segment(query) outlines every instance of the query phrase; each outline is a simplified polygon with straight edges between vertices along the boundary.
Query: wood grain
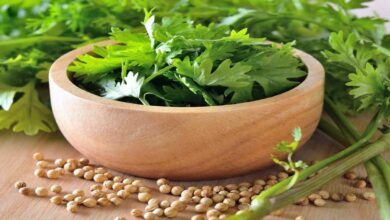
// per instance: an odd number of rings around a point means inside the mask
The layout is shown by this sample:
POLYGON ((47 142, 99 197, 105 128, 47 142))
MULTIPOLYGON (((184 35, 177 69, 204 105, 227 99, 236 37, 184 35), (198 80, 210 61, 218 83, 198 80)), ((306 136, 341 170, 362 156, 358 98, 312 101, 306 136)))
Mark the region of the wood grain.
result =
MULTIPOLYGON (((112 219, 116 216, 123 216, 128 219, 132 219, 129 212, 132 207, 144 208, 143 204, 137 202, 133 199, 126 200, 120 207, 95 208, 95 209, 82 208, 78 214, 70 214, 64 208, 52 204, 45 198, 26 197, 19 194, 13 186, 15 181, 22 180, 31 186, 49 186, 55 183, 62 184, 65 192, 69 192, 76 188, 87 189, 93 183, 69 176, 56 180, 51 180, 39 178, 33 175, 35 164, 32 158, 32 154, 38 151, 42 152, 49 158, 78 158, 82 156, 70 146, 60 134, 43 134, 33 137, 29 137, 22 134, 15 134, 8 132, 0 132, 0 199, 0 219, 9 220, 26 220, 59 219, 63 220, 72 219, 86 219, 101 220, 112 219)), ((293 219, 297 216, 302 215, 308 220, 337 220, 341 219, 348 220, 373 220, 380 219, 374 202, 368 202, 360 199, 355 203, 340 203, 328 202, 325 207, 319 208, 311 206, 305 207, 292 205, 286 208, 284 214, 279 217, 266 217, 265 220, 282 220, 293 219)), ((298 156, 308 162, 322 158, 339 150, 336 144, 317 131, 310 141, 299 151, 298 156)), ((204 184, 215 185, 221 185, 234 182, 250 181, 274 172, 274 167, 266 170, 235 178, 203 182, 176 182, 176 184, 186 186, 195 185, 199 186, 204 184)), ((339 178, 324 188, 332 192, 360 192, 344 179, 339 178)), ((187 219, 195 213, 190 209, 175 219, 187 219)), ((149 186, 156 188, 154 180, 145 180, 149 186)), ((361 168, 357 170, 364 175, 361 168)), ((153 192, 157 196, 161 196, 157 193, 153 192)), ((167 198, 172 200, 173 196, 167 198)))
MULTIPOLYGON (((108 167, 135 175, 154 178, 167 177, 171 179, 188 180, 213 179, 244 174, 266 167, 272 163, 269 155, 276 154, 274 146, 281 141, 290 139, 289 135, 294 127, 300 126, 303 131, 303 143, 308 140, 318 124, 322 109, 324 86, 324 71, 320 63, 311 56, 299 50, 293 50, 306 66, 308 71, 306 79, 296 87, 284 93, 268 98, 250 102, 230 105, 198 107, 182 107, 148 106, 122 102, 103 98, 83 90, 72 83, 68 78, 67 67, 77 56, 89 52, 93 47, 89 45, 69 52, 54 62, 50 70, 49 78, 51 102, 54 115, 61 131, 70 143, 82 153, 108 167)), ((112 40, 98 43, 100 45, 113 44, 112 40)))

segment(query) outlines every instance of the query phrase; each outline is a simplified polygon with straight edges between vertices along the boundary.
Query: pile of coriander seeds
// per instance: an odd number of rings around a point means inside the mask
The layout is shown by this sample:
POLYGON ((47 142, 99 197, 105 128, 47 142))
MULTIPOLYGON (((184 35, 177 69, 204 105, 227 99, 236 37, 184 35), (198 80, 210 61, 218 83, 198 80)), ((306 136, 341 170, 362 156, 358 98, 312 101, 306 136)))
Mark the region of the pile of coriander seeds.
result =
MULTIPOLYGON (((162 178, 156 181, 158 191, 162 194, 168 194, 177 198, 173 201, 163 200, 154 197, 152 193, 152 189, 146 186, 142 180, 116 175, 107 170, 106 168, 90 164, 89 160, 84 158, 78 159, 57 159, 53 161, 45 158, 42 153, 36 153, 32 156, 36 161, 36 168, 33 174, 38 177, 52 179, 57 179, 64 175, 70 174, 76 177, 95 182, 88 190, 78 189, 73 189, 70 193, 64 194, 61 186, 55 183, 49 187, 44 187, 40 186, 31 188, 25 183, 21 181, 16 182, 15 186, 21 194, 28 196, 46 197, 50 197, 50 202, 56 205, 63 206, 71 213, 77 213, 83 207, 90 208, 111 206, 118 206, 126 200, 131 198, 136 199, 140 202, 145 204, 144 210, 138 209, 129 210, 129 216, 151 220, 162 218, 173 218, 177 217, 179 213, 188 210, 197 213, 191 217, 191 220, 210 220, 223 219, 232 214, 248 209, 252 200, 262 191, 283 180, 289 177, 288 172, 280 172, 276 175, 270 175, 265 179, 257 179, 252 183, 248 182, 234 183, 226 185, 206 186, 195 186, 185 187, 172 184, 169 180, 162 178)), ((307 205, 312 204, 316 206, 324 206, 327 199, 337 200, 337 195, 341 198, 338 202, 344 199, 349 202, 353 200, 352 195, 332 194, 323 190, 315 194, 301 200, 296 203, 298 205, 307 205)), ((367 200, 375 200, 375 195, 371 192, 367 192, 362 195, 367 200)), ((282 215, 284 210, 279 210, 272 213, 274 215, 282 215)), ((362 188, 363 182, 355 183, 356 187, 362 188)), ((114 218, 118 220, 126 219, 126 216, 119 216, 114 218)), ((295 219, 304 219, 304 216, 299 216, 295 219)))

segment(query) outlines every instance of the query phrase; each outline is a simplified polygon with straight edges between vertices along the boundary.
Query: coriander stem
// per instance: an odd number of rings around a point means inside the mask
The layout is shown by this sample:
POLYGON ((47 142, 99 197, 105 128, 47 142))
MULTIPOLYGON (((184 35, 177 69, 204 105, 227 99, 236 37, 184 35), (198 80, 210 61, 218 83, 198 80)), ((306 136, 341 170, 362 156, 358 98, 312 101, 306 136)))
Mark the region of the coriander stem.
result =
POLYGON ((4 46, 8 46, 17 45, 15 46, 21 45, 32 44, 38 42, 44 43, 51 42, 59 41, 60 42, 79 42, 84 41, 80 38, 70 37, 50 36, 44 36, 39 36, 20 38, 12 39, 8 40, 0 41, 0 47, 4 46))
POLYGON ((322 117, 321 117, 318 128, 331 138, 335 140, 344 146, 346 146, 350 145, 350 142, 343 136, 341 132, 337 127, 333 125, 322 117))
POLYGON ((145 79, 144 84, 146 84, 152 80, 156 77, 163 74, 164 73, 174 67, 173 65, 168 65, 170 66, 167 66, 159 70, 155 73, 149 76, 145 79))

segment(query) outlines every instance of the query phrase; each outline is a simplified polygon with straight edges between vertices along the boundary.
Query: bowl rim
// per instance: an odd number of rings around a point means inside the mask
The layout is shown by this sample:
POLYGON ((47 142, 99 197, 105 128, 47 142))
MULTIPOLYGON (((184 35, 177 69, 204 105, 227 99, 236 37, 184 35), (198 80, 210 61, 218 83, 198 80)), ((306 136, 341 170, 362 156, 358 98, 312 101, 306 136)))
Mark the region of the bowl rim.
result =
POLYGON ((67 94, 84 101, 91 102, 109 107, 135 111, 152 112, 181 113, 217 112, 237 110, 245 108, 249 108, 261 105, 267 105, 287 99, 303 95, 324 83, 324 69, 320 62, 310 55, 300 50, 294 48, 293 51, 294 55, 298 57, 307 68, 307 76, 299 85, 287 91, 274 96, 269 97, 262 99, 241 103, 210 106, 179 107, 163 106, 149 106, 138 104, 124 102, 110 99, 99 96, 80 88, 71 81, 67 71, 68 67, 78 56, 92 51, 93 47, 98 46, 103 46, 115 44, 114 40, 105 40, 98 42, 92 43, 68 52, 63 55, 53 62, 49 71, 49 79, 50 91, 52 94, 52 87, 54 86, 60 89, 67 94))

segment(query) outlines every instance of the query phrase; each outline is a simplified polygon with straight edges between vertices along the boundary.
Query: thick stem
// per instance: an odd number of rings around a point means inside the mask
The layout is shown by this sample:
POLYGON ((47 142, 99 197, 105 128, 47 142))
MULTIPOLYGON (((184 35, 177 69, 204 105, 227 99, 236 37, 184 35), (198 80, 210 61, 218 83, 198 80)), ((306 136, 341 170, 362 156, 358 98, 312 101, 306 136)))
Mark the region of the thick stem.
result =
POLYGON ((350 141, 343 136, 340 130, 325 119, 322 117, 320 120, 318 128, 331 138, 335 140, 344 146, 346 146, 350 145, 350 141))
MULTIPOLYGON (((240 215, 229 217, 228 220, 255 220, 260 219, 269 213, 292 203, 311 193, 315 192, 328 182, 341 175, 350 169, 358 165, 363 161, 366 161, 375 156, 390 149, 390 134, 385 135, 375 143, 368 145, 331 165, 315 176, 299 184, 293 188, 278 195, 267 197, 269 198, 256 198, 253 203, 250 210, 240 215)), ((384 217, 383 219, 389 220, 390 214, 388 218, 384 217)))

